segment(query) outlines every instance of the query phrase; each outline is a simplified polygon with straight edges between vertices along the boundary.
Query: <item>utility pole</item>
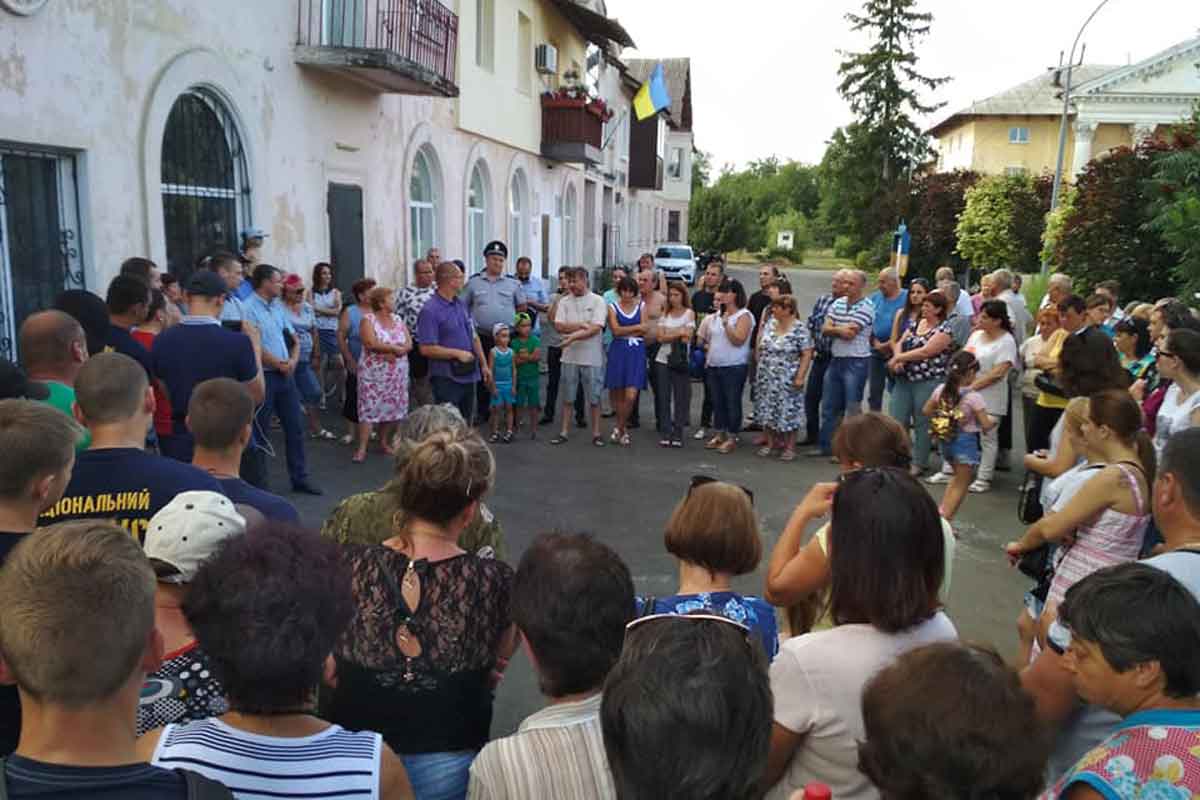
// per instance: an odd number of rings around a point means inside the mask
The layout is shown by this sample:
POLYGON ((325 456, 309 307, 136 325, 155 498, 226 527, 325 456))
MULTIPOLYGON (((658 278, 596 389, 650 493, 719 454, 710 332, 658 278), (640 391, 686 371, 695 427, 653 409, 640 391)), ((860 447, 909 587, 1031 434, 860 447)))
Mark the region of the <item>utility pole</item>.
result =
MULTIPOLYGON (((1084 31, 1101 9, 1110 1, 1102 0, 1083 24, 1074 40, 1066 67, 1066 77, 1063 95, 1063 111, 1061 116, 1056 168, 1053 185, 1050 212, 1055 211, 1060 203, 1068 122, 1069 117, 1072 83, 1072 75, 1076 51, 1084 31)), ((1041 266, 1042 275, 1047 274, 1049 267, 1049 261, 1044 259, 1041 266)))

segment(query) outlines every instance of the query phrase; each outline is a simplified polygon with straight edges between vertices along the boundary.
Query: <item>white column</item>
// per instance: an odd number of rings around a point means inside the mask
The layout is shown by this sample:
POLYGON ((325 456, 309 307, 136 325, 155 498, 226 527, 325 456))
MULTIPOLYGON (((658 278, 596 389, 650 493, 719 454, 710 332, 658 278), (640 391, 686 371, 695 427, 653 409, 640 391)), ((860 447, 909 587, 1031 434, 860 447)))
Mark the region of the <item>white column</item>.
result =
POLYGON ((1093 142, 1097 126, 1094 122, 1086 121, 1077 121, 1074 126, 1074 153, 1072 171, 1072 175, 1077 176, 1082 172, 1092 157, 1093 142))

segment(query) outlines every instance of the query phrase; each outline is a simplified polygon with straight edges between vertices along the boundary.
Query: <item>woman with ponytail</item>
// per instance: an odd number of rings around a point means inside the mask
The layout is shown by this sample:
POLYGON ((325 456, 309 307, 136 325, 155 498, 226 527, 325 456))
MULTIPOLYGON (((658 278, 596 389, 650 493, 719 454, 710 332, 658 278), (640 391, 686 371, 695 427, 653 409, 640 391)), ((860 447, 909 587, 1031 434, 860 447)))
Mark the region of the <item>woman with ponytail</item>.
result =
POLYGON ((1050 511, 1031 527, 1019 541, 1009 543, 1005 549, 1012 563, 1047 542, 1072 542, 1060 550, 1054 576, 1040 619, 1043 634, 1047 622, 1056 619, 1056 609, 1071 586, 1097 569, 1137 559, 1150 518, 1149 489, 1154 480, 1155 458, 1153 445, 1142 427, 1141 409, 1127 390, 1108 389, 1089 396, 1087 418, 1081 422, 1081 432, 1091 463, 1107 465, 1092 473, 1061 510, 1050 511))
POLYGON ((400 507, 394 518, 393 536, 379 545, 346 547, 358 612, 335 650, 336 674, 324 716, 351 730, 377 730, 403 760, 417 797, 464 797, 471 762, 489 738, 494 690, 517 643, 509 609, 513 571, 507 564, 463 551, 457 542, 494 482, 494 458, 476 431, 462 430, 437 432, 415 446, 400 475, 400 507))
POLYGON ((997 423, 988 412, 986 402, 982 395, 971 387, 979 373, 979 362, 971 351, 961 350, 951 358, 947 368, 945 383, 936 388, 923 407, 922 413, 929 421, 931 435, 940 441, 943 461, 952 467, 952 475, 939 509, 944 520, 952 520, 968 490, 973 474, 981 459, 979 436, 982 431, 991 431, 997 423))

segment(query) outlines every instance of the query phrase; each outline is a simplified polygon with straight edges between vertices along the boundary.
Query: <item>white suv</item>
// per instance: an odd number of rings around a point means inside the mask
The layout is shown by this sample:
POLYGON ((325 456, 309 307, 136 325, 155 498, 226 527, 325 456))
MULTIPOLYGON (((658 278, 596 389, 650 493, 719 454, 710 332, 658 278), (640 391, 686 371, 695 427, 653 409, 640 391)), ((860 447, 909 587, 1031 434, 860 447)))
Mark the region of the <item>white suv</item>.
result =
POLYGON ((654 259, 655 267, 665 273, 668 279, 682 280, 689 286, 694 285, 696 266, 694 255, 692 248, 685 244, 672 244, 661 245, 657 248, 654 259))

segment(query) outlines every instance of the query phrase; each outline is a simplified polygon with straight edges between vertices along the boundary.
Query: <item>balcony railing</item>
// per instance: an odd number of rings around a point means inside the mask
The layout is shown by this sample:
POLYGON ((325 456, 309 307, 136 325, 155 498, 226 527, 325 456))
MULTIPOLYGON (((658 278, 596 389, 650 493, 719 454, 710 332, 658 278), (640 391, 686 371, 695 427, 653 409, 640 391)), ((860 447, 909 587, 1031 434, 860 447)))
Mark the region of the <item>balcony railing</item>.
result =
POLYGON ((606 109, 585 98, 572 98, 543 95, 541 99, 542 111, 542 154, 552 160, 571 163, 599 164, 602 160, 603 132, 606 109))
POLYGON ((298 0, 296 62, 305 66, 341 75, 381 92, 454 97, 460 93, 455 82, 458 27, 458 17, 437 0, 298 0))

